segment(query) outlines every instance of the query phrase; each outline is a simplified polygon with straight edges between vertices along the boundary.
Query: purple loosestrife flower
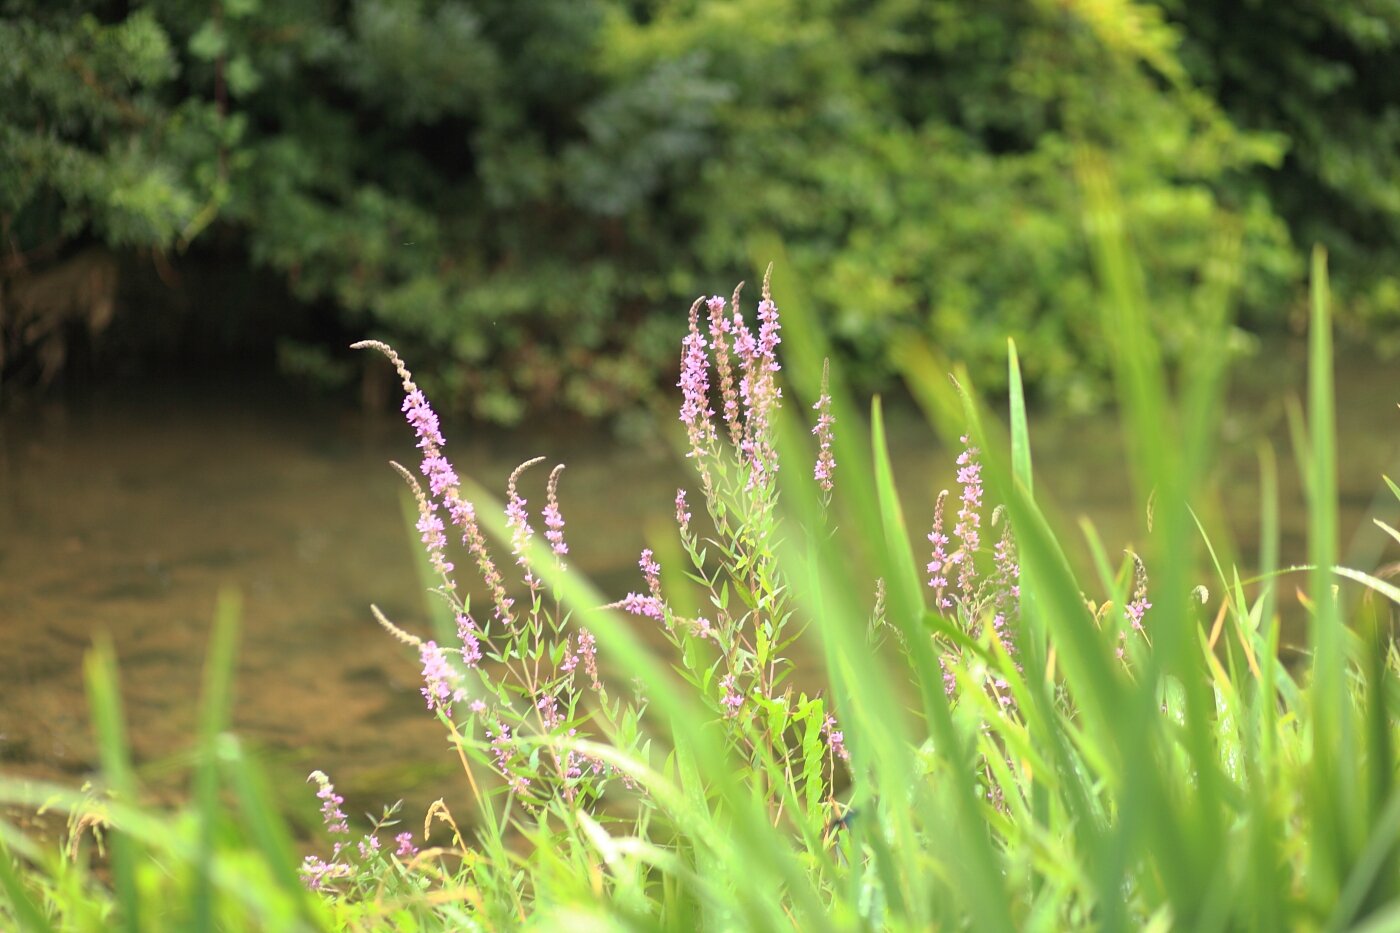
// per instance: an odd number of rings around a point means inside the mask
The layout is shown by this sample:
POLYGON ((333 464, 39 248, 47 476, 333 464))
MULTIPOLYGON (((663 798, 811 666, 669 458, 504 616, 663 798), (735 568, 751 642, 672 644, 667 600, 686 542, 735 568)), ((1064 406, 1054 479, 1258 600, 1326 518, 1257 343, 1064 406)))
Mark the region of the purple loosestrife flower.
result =
POLYGON ((822 732, 826 738, 829 749, 834 756, 844 761, 849 761, 850 755, 848 750, 845 746, 843 733, 837 729, 837 722, 834 716, 829 715, 825 718, 822 728, 822 732))
POLYGON ((757 350, 767 372, 778 372, 780 367, 776 360, 776 346, 782 341, 778 334, 780 323, 777 307, 767 293, 767 283, 765 283, 764 299, 760 301, 757 312, 760 323, 757 350))
POLYGON ((485 733, 490 740, 497 769, 509 782, 513 791, 519 794, 526 793, 530 784, 529 779, 512 771, 511 765, 515 756, 509 726, 501 723, 498 733, 493 735, 489 730, 485 733))
MULTIPOLYGON (((568 751, 565 756, 565 775, 566 780, 575 780, 582 777, 581 758, 576 752, 568 751)), ((576 729, 569 729, 570 738, 576 734, 576 729)), ((573 788, 569 788, 570 799, 572 799, 573 788)))
POLYGON ((376 834, 367 834, 358 844, 358 851, 362 861, 367 861, 378 854, 381 844, 376 834))
POLYGON ((514 601, 506 595, 503 579, 488 551, 485 540, 477 521, 473 504, 463 499, 453 489, 448 491, 445 502, 454 525, 461 529, 463 543, 476 560, 481 575, 492 595, 496 618, 508 626, 513 625, 514 619, 511 611, 514 601))
POLYGON ((741 377, 739 381, 739 395, 746 409, 751 406, 753 384, 752 371, 757 354, 757 342, 743 319, 742 314, 737 304, 732 309, 732 318, 730 329, 734 336, 734 353, 739 359, 741 370, 741 377))
POLYGON ((421 472, 428 478, 430 493, 435 499, 443 496, 446 491, 459 486, 460 480, 450 463, 445 457, 439 454, 425 456, 420 465, 421 472))
POLYGON ((579 657, 583 660, 585 671, 589 676, 591 685, 595 691, 601 692, 602 688, 597 661, 596 638, 588 629, 580 628, 576 639, 579 657))
MULTIPOLYGON (((727 427, 731 440, 736 446, 740 443, 742 428, 739 418, 738 394, 730 359, 728 335, 732 327, 725 315, 725 300, 718 295, 708 299, 711 342, 714 352, 715 367, 718 374, 723 419, 727 427)), ((733 304, 737 308, 743 284, 739 284, 733 296, 733 304)))
POLYGON ((419 517, 416 526, 432 566, 443 577, 446 588, 450 590, 455 589, 456 583, 450 578, 454 568, 453 563, 446 558, 445 550, 447 543, 444 526, 435 506, 424 493, 419 481, 402 465, 391 461, 391 465, 404 479, 413 493, 419 513, 419 517))
POLYGON ((993 549, 993 605, 996 610, 993 620, 994 631, 1010 656, 1014 658, 1017 653, 1011 622, 1019 614, 1019 565, 1016 558, 1014 538, 1009 522, 1004 517, 1004 507, 998 507, 993 516, 993 525, 1000 517, 1004 523, 1002 533, 993 549))
POLYGON ((725 710, 726 717, 735 717, 743 704, 743 698, 737 688, 734 675, 728 673, 720 680, 720 687, 724 691, 721 699, 721 703, 725 710))
POLYGON ((675 513, 677 524, 683 536, 689 536, 689 525, 692 515, 688 508, 685 489, 678 489, 675 500, 675 513))
POLYGON ((557 698, 551 695, 543 695, 535 704, 540 716, 543 728, 547 731, 553 731, 563 720, 563 716, 559 709, 557 698))
POLYGON ((933 546, 931 559, 926 568, 930 576, 928 584, 934 591, 935 605, 940 613, 952 606, 951 600, 944 593, 948 586, 947 571, 949 560, 946 550, 949 540, 943 529, 945 500, 948 494, 945 490, 939 493, 935 506, 933 528, 927 537, 933 546))
POLYGON ((335 880, 351 877, 354 873, 351 866, 336 862, 327 862, 315 856, 306 856, 299 870, 302 881, 310 891, 328 891, 335 880))
POLYGON ((447 544, 443 522, 437 514, 430 512, 421 513, 416 527, 421 534, 421 539, 436 571, 445 576, 451 573, 454 567, 443 555, 447 544))
POLYGON ((780 369, 775 353, 777 344, 781 342, 778 332, 780 328, 778 309, 771 299, 769 279, 766 275, 758 309, 759 331, 756 340, 744 325, 738 309, 734 310, 735 349, 740 358, 743 376, 740 382, 740 394, 746 408, 743 438, 738 447, 749 465, 748 490, 767 486, 778 467, 777 457, 770 438, 770 417, 772 409, 781 403, 781 392, 777 387, 774 376, 780 369))
POLYGON ((468 707, 470 712, 476 715, 480 715, 486 713, 487 707, 484 701, 480 699, 475 699, 470 702, 468 707))
POLYGON ((419 851, 413 843, 413 836, 411 832, 404 832, 397 835, 395 839, 397 846, 395 854, 399 859, 409 859, 416 855, 419 851))
POLYGON ((651 596, 645 596, 635 593, 628 593, 618 605, 622 610, 631 614, 651 618, 658 621, 664 621, 664 608, 661 600, 651 596))
POLYGON ((321 813, 327 832, 334 835, 349 834, 348 819, 340 806, 344 803, 343 797, 337 794, 333 785, 326 774, 318 769, 309 774, 307 781, 316 781, 318 786, 317 797, 322 800, 321 813))
POLYGON ((982 503, 981 465, 975 459, 979 452, 977 448, 971 446, 968 434, 959 438, 966 447, 956 460, 959 470, 956 478, 962 489, 954 532, 960 543, 959 551, 953 555, 954 562, 958 564, 958 585, 961 598, 971 600, 976 576, 975 555, 980 546, 980 510, 982 503))
POLYGON ((467 692, 461 681, 460 675, 451 666, 442 650, 431 640, 420 645, 420 657, 425 684, 421 691, 427 703, 428 710, 441 709, 445 716, 451 716, 453 704, 466 698, 467 692))
POLYGON ((458 612, 456 616, 457 633, 462 646, 462 655, 464 663, 468 668, 473 669, 477 668, 482 658, 480 639, 480 634, 474 621, 468 613, 458 612))
POLYGON ((425 450, 425 456, 429 448, 440 448, 445 446, 445 440, 441 434, 438 416, 432 409, 421 391, 416 386, 412 385, 406 369, 400 368, 405 380, 405 396, 401 410, 405 413, 407 421, 414 429, 419 438, 419 446, 425 450))
POLYGON ((537 586, 537 582, 529 566, 526 550, 533 535, 533 531, 528 522, 528 514, 525 508, 527 501, 518 494, 518 480, 522 473, 530 467, 544 460, 544 457, 536 457, 521 464, 510 474, 507 485, 507 503, 505 509, 506 523, 511 535, 511 544, 512 552, 516 557, 516 563, 525 570, 524 581, 532 590, 537 586))
POLYGON ((698 326, 698 310, 704 299, 697 299, 689 313, 689 331, 683 342, 680 377, 677 384, 682 390, 682 403, 679 414, 680 421, 686 426, 691 446, 690 456, 700 460, 713 444, 715 435, 712 419, 714 413, 709 407, 708 358, 705 339, 698 326))
MULTIPOLYGON (((568 554, 568 546, 564 539, 563 529, 565 524, 560 511, 558 497, 558 479, 564 468, 564 464, 559 464, 550 473, 547 489, 547 501, 542 513, 546 528, 545 537, 557 559, 568 554)), ((561 569, 564 565, 561 558, 558 562, 561 569)))
POLYGON ((955 676, 948 666, 947 656, 944 655, 939 657, 939 664, 946 696, 951 698, 955 695, 957 687, 955 676))
POLYGON ((446 442, 441 433, 438 418, 413 380, 411 373, 395 351, 383 342, 368 340, 352 344, 352 349, 376 349, 388 358, 400 376, 405 394, 403 409, 408 422, 414 429, 423 453, 422 472, 429 478, 434 497, 440 497, 454 525, 461 530, 464 543, 476 561, 484 581, 492 593, 498 619, 507 625, 514 622, 510 611, 513 602, 506 595, 502 579, 486 547, 485 540, 477 524, 474 507, 460 496, 458 477, 440 452, 446 442))
MULTIPOLYGON (((1019 580, 1019 564, 1017 560, 1014 535, 1008 520, 993 551, 995 578, 998 588, 997 598, 999 603, 1013 607, 1018 604, 1020 595, 1019 580)), ((1003 513, 1003 507, 998 507, 998 514, 1003 513)))
POLYGON ((650 595, 643 595, 631 592, 622 600, 614 605, 631 614, 647 617, 659 621, 665 621, 665 604, 662 598, 659 578, 660 566, 655 560, 651 549, 644 549, 640 554, 639 565, 646 581, 650 595))
POLYGON ((1140 633, 1145 631, 1143 621, 1145 614, 1153 605, 1147 600, 1147 588, 1148 582, 1145 566, 1138 554, 1132 554, 1135 564, 1134 573, 1134 590, 1133 597, 1125 608, 1125 613, 1133 629, 1140 633))
POLYGON ((811 433, 818 438, 819 449, 814 468, 814 478, 823 492, 830 493, 833 488, 833 477, 836 463, 832 449, 834 418, 831 412, 832 401, 829 392, 829 360, 824 360, 820 396, 812 406, 818 413, 817 422, 811 433))
POLYGON ((659 579, 660 565, 654 560, 653 551, 648 548, 641 552, 639 560, 639 566, 648 585, 649 591, 653 597, 660 598, 660 583, 659 579))

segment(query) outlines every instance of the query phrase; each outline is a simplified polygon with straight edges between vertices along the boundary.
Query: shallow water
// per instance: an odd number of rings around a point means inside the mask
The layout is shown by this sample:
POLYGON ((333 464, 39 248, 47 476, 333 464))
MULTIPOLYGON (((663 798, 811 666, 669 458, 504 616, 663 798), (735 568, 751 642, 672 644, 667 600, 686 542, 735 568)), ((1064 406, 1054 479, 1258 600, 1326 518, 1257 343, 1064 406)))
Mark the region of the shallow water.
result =
MULTIPOLYGON (((313 801, 297 787, 311 768, 327 770, 360 811, 407 796, 410 826, 428 800, 461 793, 455 763, 438 724, 423 710, 415 657, 374 625, 371 602, 404 626, 423 633, 426 605, 403 512, 402 485, 386 462, 415 455, 410 429, 395 417, 376 419, 276 395, 275 389, 207 381, 197 389, 150 385, 8 419, 0 432, 0 771, 77 783, 95 767, 80 669, 83 655, 97 634, 109 634, 117 650, 134 755, 157 795, 179 795, 180 756, 193 734, 201 668, 217 593, 223 586, 238 590, 244 607, 234 724, 278 777, 279 791, 291 801, 313 801)), ((641 585, 634 562, 648 535, 666 534, 676 485, 694 486, 682 465, 659 444, 629 445, 590 428, 500 432, 474 437, 447 423, 448 451, 460 470, 499 490, 515 463, 541 453, 550 459, 522 484, 533 509, 541 504, 548 463, 568 463, 560 490, 573 562, 618 597, 641 585)), ((1255 448, 1260 437, 1272 437, 1281 456, 1285 562, 1304 559, 1304 513, 1278 398, 1301 385, 1301 348, 1293 345, 1244 363, 1226 418, 1218 475, 1224 511, 1240 540, 1251 541, 1257 514, 1255 448)), ((1400 475, 1400 383, 1384 364, 1351 356, 1337 368, 1344 545, 1355 537, 1354 564, 1376 567, 1384 536, 1363 520, 1385 474, 1400 475)), ((1110 421, 1057 422, 1032 417, 1039 494, 1052 498, 1066 517, 1092 517, 1111 551, 1143 536, 1110 421)), ((891 443, 912 529, 925 528, 934 491, 952 482, 951 456, 937 449, 913 412, 895 408, 891 443)), ((1394 525, 1397 511, 1392 498, 1380 514, 1394 525)))

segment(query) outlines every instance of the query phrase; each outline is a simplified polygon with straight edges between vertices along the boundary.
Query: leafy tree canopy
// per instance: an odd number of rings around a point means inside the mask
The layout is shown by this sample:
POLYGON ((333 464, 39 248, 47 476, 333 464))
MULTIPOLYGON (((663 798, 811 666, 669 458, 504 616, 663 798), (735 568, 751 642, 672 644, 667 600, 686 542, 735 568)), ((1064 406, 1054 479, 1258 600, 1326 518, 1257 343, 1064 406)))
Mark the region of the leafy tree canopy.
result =
POLYGON ((1083 143, 1105 150, 1118 174, 1128 220, 1155 283, 1168 348, 1189 347, 1199 292, 1213 258, 1238 244, 1247 319, 1264 326, 1282 319, 1299 278, 1298 246, 1316 238, 1333 247, 1354 321, 1376 330, 1400 316, 1400 280, 1388 261, 1400 243, 1400 5, 1106 0, 246 0, 0 0, 0 217, 10 266, 85 241, 175 253, 219 232, 248 264, 279 271, 300 299, 334 304, 349 324, 438 363, 425 377, 439 398, 505 421, 544 403, 602 415, 647 394, 672 356, 673 315, 697 294, 752 272, 754 237, 775 232, 838 339, 877 381, 890 343, 911 329, 931 336, 995 383, 1008 333, 1022 342, 1029 375, 1046 394, 1083 406, 1098 398, 1105 348, 1094 328, 1074 160, 1083 143))

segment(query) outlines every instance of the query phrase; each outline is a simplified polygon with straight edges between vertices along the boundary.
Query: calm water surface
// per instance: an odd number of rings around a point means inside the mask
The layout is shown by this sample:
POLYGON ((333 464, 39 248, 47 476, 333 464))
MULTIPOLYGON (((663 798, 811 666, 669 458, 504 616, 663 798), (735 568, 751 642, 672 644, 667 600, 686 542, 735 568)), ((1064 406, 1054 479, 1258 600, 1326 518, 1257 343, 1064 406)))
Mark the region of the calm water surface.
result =
MULTIPOLYGON (((425 602, 403 513, 402 486, 386 462, 413 460, 412 432, 397 418, 372 419, 211 380, 197 390, 165 388, 112 393, 86 404, 51 408, 0 422, 0 771, 76 783, 95 768, 81 674, 82 657, 97 633, 109 634, 118 652, 134 755, 158 795, 178 795, 181 757, 193 732, 200 674, 217 592, 234 587, 243 600, 243 640, 237 669, 235 724, 293 799, 309 769, 327 770, 361 811, 406 796, 415 815, 428 800, 461 793, 442 731, 422 707, 416 659, 373 624, 371 602, 408 628, 424 632, 425 602)), ((665 534, 676 486, 694 484, 661 444, 629 445, 587 426, 473 434, 447 423, 448 451, 460 470, 498 489, 516 463, 535 454, 568 464, 560 490, 573 562, 618 597, 640 586, 634 563, 649 534, 665 534)), ((1302 498, 1289 456, 1281 397, 1301 387, 1301 348, 1283 347, 1240 365, 1217 475, 1223 506, 1239 540, 1251 541, 1257 514, 1255 449, 1261 436, 1274 439, 1283 467, 1284 561, 1304 559, 1302 498)), ((1381 472, 1400 477, 1400 382, 1384 364, 1349 357, 1338 366, 1344 547, 1351 540, 1355 564, 1372 568, 1385 558, 1382 535, 1364 517, 1375 502, 1386 520, 1397 522, 1395 504, 1377 496, 1381 472)), ((1111 549, 1143 537, 1110 421, 1049 422, 1044 416, 1031 424, 1041 493, 1053 497, 1064 517, 1090 516, 1111 549)), ((952 464, 912 413, 896 412, 892 444, 911 526, 926 526, 933 493, 952 482, 952 464)), ((534 509, 543 502, 544 464, 522 486, 534 509)))

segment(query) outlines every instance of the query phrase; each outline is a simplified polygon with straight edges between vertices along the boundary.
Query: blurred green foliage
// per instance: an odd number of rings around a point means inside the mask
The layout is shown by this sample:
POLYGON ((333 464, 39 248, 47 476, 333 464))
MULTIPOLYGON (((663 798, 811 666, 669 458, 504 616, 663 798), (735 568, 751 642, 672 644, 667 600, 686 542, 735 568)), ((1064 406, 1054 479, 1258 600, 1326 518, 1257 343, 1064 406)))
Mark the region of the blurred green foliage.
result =
POLYGON ((995 388, 1007 334, 1024 346, 1028 381, 1058 401, 1084 407, 1100 397, 1107 351, 1089 311, 1090 275, 1072 158, 1084 143, 1106 151, 1120 179, 1128 221, 1153 283, 1167 352, 1189 350, 1210 260, 1239 251, 1247 319, 1275 327, 1300 297, 1299 247, 1319 238, 1334 251, 1342 306, 1375 334, 1400 319, 1400 280, 1391 264, 1400 236, 1400 4, 1173 0, 672 0, 0 0, 0 216, 9 263, 81 240, 175 252, 217 232, 242 261, 280 271, 301 300, 334 304, 353 329, 392 339, 414 358, 436 362, 423 376, 440 401, 507 422, 542 404, 602 415, 648 394, 672 362, 674 319, 695 295, 752 272, 754 237, 778 235, 835 337, 874 382, 887 371, 887 347, 911 330, 933 337, 995 388))

